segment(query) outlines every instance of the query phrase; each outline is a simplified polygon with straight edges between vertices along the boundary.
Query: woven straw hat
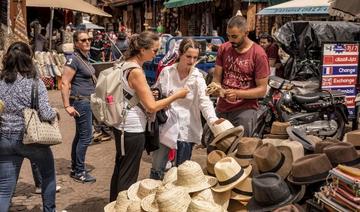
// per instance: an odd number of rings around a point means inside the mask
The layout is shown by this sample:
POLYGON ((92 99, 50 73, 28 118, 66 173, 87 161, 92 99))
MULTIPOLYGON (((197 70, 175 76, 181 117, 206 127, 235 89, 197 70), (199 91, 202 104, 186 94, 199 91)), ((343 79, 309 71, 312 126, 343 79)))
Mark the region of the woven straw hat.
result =
POLYGON ((158 180, 150 179, 145 179, 140 181, 139 181, 130 186, 127 193, 128 194, 128 198, 133 201, 139 201, 150 194, 151 193, 158 187, 162 185, 162 182, 158 180))
POLYGON ((249 166, 250 162, 253 158, 253 154, 256 149, 261 145, 262 145, 262 141, 258 138, 252 137, 244 137, 242 138, 241 138, 239 143, 237 147, 237 151, 233 153, 228 154, 228 156, 233 157, 242 167, 246 167, 249 166))
POLYGON ((223 151, 219 150, 215 150, 211 152, 210 152, 207 157, 207 163, 206 170, 209 175, 214 176, 215 176, 214 167, 216 163, 217 162, 223 158, 227 156, 226 155, 223 151))
POLYGON ((142 212, 141 203, 141 201, 130 201, 132 202, 128 205, 127 210, 126 212, 142 212))
POLYGON ((176 181, 177 179, 177 167, 173 167, 169 169, 165 174, 162 182, 163 184, 164 185, 168 183, 172 183, 176 181))
POLYGON ((200 191, 213 186, 217 183, 217 179, 214 177, 204 175, 200 165, 197 162, 188 160, 178 166, 177 173, 177 179, 174 183, 174 185, 184 187, 187 191, 189 193, 200 191))
POLYGON ((219 149, 226 153, 231 152, 236 148, 237 144, 244 133, 244 129, 243 126, 234 127, 232 123, 230 121, 226 120, 220 120, 220 122, 216 122, 213 124, 209 126, 214 136, 214 138, 210 145, 215 146, 219 149))
POLYGON ((246 202, 250 200, 253 195, 252 186, 252 178, 248 177, 247 178, 232 189, 231 199, 234 199, 239 201, 246 202))
POLYGON ((198 200, 194 199, 196 200, 192 200, 188 208, 187 212, 223 212, 225 211, 221 206, 216 204, 216 203, 204 200, 198 200))
POLYGON ((260 173, 271 172, 273 172, 278 174, 285 179, 291 170, 293 160, 292 155, 291 149, 290 148, 286 146, 282 146, 276 147, 269 143, 268 143, 261 145, 254 153, 254 159, 257 165, 257 167, 260 173))
POLYGON ((127 192, 126 190, 124 191, 119 192, 117 197, 116 201, 114 201, 108 204, 104 207, 104 211, 107 212, 126 212, 128 205, 132 202, 128 199, 127 192))
POLYGON ((250 165, 246 168, 245 169, 240 166, 232 157, 225 157, 216 163, 214 169, 216 177, 218 180, 218 184, 214 187, 212 189, 217 192, 222 192, 230 190, 245 179, 245 178, 249 176, 252 170, 252 166, 250 165))
POLYGON ((192 195, 192 199, 202 200, 209 201, 213 202, 221 206, 225 209, 228 207, 231 194, 231 190, 223 192, 220 193, 216 192, 209 188, 202 191, 193 193, 192 195))

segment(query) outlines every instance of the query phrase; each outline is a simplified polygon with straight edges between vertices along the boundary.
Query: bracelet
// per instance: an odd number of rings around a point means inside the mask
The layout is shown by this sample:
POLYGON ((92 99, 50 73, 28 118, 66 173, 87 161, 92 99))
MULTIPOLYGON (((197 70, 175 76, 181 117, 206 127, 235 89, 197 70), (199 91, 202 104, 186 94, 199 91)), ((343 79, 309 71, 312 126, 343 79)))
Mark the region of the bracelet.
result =
POLYGON ((68 106, 63 107, 66 109, 66 108, 71 107, 70 105, 68 106))

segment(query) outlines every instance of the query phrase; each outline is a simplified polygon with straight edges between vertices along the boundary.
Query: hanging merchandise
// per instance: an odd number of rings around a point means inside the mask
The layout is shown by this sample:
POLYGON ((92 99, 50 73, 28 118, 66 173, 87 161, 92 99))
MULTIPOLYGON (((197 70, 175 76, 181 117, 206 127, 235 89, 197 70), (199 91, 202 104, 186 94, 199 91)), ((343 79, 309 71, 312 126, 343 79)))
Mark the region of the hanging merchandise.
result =
POLYGON ((249 31, 254 31, 256 26, 256 4, 249 4, 247 12, 247 23, 249 31))

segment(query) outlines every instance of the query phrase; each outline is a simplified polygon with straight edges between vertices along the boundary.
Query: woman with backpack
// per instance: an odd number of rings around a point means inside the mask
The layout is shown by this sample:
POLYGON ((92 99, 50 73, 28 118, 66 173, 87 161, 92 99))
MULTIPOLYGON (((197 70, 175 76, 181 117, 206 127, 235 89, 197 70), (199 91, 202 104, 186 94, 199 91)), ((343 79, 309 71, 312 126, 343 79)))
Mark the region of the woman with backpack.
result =
POLYGON ((148 84, 142 67, 145 61, 151 61, 155 56, 160 47, 159 37, 152 32, 146 31, 139 34, 135 34, 130 38, 128 50, 125 53, 125 67, 130 63, 134 65, 134 68, 124 70, 125 83, 124 90, 132 96, 137 95, 141 104, 133 107, 127 111, 127 115, 124 123, 114 127, 114 131, 116 150, 115 166, 111 181, 110 196, 110 201, 115 201, 119 192, 128 189, 131 185, 137 181, 142 153, 144 149, 145 141, 145 131, 147 120, 147 113, 154 113, 168 106, 174 101, 185 97, 189 91, 187 88, 179 88, 171 95, 166 98, 156 101, 148 84), (124 133, 122 140, 122 132, 124 133))

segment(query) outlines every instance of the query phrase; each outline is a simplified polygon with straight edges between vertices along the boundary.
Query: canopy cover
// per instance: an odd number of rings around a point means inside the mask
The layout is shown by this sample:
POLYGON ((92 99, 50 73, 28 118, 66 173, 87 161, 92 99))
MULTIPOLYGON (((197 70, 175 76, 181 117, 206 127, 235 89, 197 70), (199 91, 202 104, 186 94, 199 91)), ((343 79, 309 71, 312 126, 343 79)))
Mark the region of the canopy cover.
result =
POLYGON ((329 14, 333 16, 337 16, 342 17, 346 20, 353 20, 357 18, 360 18, 360 0, 329 0, 331 1, 329 10, 329 14))
POLYGON ((59 8, 78 11, 81 12, 97 15, 102 16, 111 17, 113 16, 96 7, 82 0, 26 0, 26 6, 29 7, 42 7, 59 8))
POLYGON ((193 4, 199 3, 213 1, 211 0, 169 0, 169 1, 164 3, 165 7, 168 8, 173 8, 180 7, 193 4))
POLYGON ((310 0, 312 1, 306 0, 293 0, 284 3, 265 8, 258 13, 256 14, 261 15, 289 15, 308 14, 328 14, 329 4, 330 6, 329 0, 310 0))

